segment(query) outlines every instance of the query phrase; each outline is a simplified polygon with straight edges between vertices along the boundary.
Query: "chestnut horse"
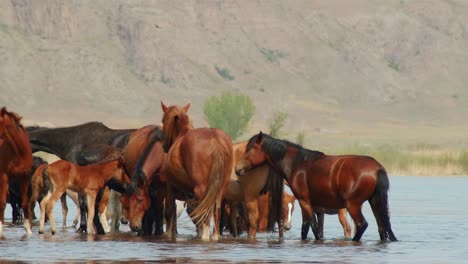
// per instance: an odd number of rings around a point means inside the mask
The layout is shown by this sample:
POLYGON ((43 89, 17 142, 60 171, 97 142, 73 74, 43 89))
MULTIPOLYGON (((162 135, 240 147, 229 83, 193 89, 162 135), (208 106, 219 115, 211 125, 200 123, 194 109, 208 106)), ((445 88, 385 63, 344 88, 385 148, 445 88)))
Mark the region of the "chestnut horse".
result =
POLYGON ((166 195, 166 187, 165 180, 161 178, 161 172, 164 164, 165 154, 163 148, 163 139, 162 128, 159 126, 149 125, 135 131, 130 135, 128 143, 124 151, 125 163, 125 167, 129 174, 130 178, 130 183, 126 192, 122 194, 121 201, 130 223, 130 229, 135 232, 138 232, 144 235, 149 235, 153 234, 153 223, 155 223, 155 235, 162 235, 164 199, 166 195))
MULTIPOLYGON (((294 204, 296 199, 293 195, 283 191, 282 208, 281 212, 284 223, 283 224, 285 230, 290 230, 292 226, 291 222, 292 218, 292 214, 295 208, 294 204)), ((257 200, 258 202, 259 218, 258 231, 261 232, 267 231, 268 224, 269 202, 269 197, 267 193, 263 195, 259 196, 257 200)))
MULTIPOLYGON (((47 210, 47 216, 50 221, 52 234, 56 234, 56 226, 53 211, 55 202, 64 194, 67 189, 77 192, 82 192, 86 193, 88 209, 88 220, 93 218, 95 213, 95 202, 97 194, 105 185, 109 180, 113 179, 117 181, 123 181, 124 174, 123 165, 123 157, 109 161, 92 165, 82 166, 63 160, 59 160, 49 165, 43 165, 45 168, 40 171, 41 166, 33 176, 33 191, 30 203, 32 209, 38 197, 41 192, 47 192, 40 204, 41 213, 39 233, 43 233, 44 229, 45 215, 47 210)), ((87 226, 87 234, 94 234, 94 229, 91 224, 87 226)))
POLYGON ((197 228, 197 235, 203 240, 209 240, 210 219, 214 217, 213 240, 219 240, 219 226, 222 200, 225 194, 225 189, 229 182, 233 166, 233 151, 231 139, 226 133, 219 129, 213 128, 193 128, 187 114, 190 104, 184 107, 174 106, 166 106, 161 102, 163 113, 163 119, 164 149, 168 152, 166 162, 165 169, 168 185, 168 198, 166 204, 166 212, 170 217, 167 228, 170 237, 175 237, 176 218, 175 213, 176 208, 175 203, 176 192, 185 194, 186 196, 193 195, 194 199, 189 199, 188 208, 195 208, 188 213, 197 228))
MULTIPOLYGON (((328 156, 321 152, 309 150, 287 141, 276 139, 261 132, 250 139, 243 159, 237 163, 236 174, 243 175, 246 171, 261 165, 266 162, 278 172, 288 183, 292 192, 298 200, 301 207, 304 218, 307 222, 302 226, 311 224, 315 239, 320 240, 317 221, 314 214, 314 207, 337 209, 346 208, 354 221, 356 228, 356 232, 353 241, 359 241, 368 225, 361 211, 362 205, 365 201, 369 201, 377 223, 381 240, 389 239, 393 242, 397 240, 391 228, 389 213, 387 192, 389 188, 389 182, 387 174, 383 166, 374 159, 368 156, 348 155, 328 156)), ((302 239, 306 239, 306 235, 303 228, 302 239)))
POLYGON ((10 182, 18 182, 20 187, 21 201, 25 219, 24 223, 24 227, 27 233, 31 235, 31 223, 29 220, 29 214, 28 210, 29 198, 28 194, 30 177, 30 172, 32 168, 32 152, 27 133, 25 129, 20 122, 22 118, 15 113, 7 111, 5 107, 0 108, 0 236, 3 232, 4 212, 7 200, 8 187, 10 182))

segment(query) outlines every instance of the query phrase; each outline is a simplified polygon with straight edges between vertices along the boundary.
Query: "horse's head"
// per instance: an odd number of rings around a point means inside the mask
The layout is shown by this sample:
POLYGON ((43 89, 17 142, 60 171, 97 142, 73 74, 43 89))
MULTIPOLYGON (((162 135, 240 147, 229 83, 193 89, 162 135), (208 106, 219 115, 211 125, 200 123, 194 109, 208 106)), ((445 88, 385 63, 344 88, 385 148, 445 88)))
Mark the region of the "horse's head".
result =
POLYGON ((150 199, 147 186, 143 188, 137 188, 130 192, 124 193, 121 197, 122 209, 126 212, 125 216, 128 220, 130 224, 130 229, 134 232, 140 232, 142 227, 142 223, 143 217, 145 213, 149 208, 150 204, 150 199))
POLYGON ((283 209, 284 229, 286 230, 290 230, 292 226, 292 214, 295 208, 295 201, 296 199, 294 195, 289 194, 285 192, 283 196, 283 209))
POLYGON ((248 171, 261 165, 265 162, 267 158, 262 146, 264 142, 264 135, 261 131, 259 134, 254 136, 249 140, 243 156, 237 161, 235 169, 238 176, 244 175, 246 171, 248 171))
POLYGON ((184 136, 188 131, 193 128, 189 118, 187 114, 190 104, 185 105, 187 106, 182 107, 175 105, 167 106, 161 101, 161 106, 163 111, 162 124, 163 122, 164 148, 166 152, 178 137, 184 136))

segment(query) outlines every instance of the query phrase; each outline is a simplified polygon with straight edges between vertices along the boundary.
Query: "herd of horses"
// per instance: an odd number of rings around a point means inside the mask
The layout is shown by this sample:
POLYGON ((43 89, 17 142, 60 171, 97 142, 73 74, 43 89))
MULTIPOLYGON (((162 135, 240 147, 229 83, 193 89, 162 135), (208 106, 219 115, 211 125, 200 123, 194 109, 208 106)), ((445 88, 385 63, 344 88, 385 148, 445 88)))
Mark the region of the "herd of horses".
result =
POLYGON ((150 125, 137 129, 110 129, 98 121, 70 127, 52 128, 34 126, 25 128, 21 123, 21 117, 16 113, 7 111, 5 107, 0 109, 0 236, 3 232, 4 212, 7 201, 12 204, 13 221, 20 220, 21 210, 24 215, 23 224, 27 233, 31 235, 35 204, 39 203, 40 212, 39 233, 44 233, 45 221, 49 221, 52 234, 57 232, 53 211, 55 203, 61 198, 65 226, 67 212, 66 195, 75 196, 80 209, 80 225, 77 231, 92 234, 103 234, 111 229, 118 229, 119 221, 127 218, 131 231, 143 235, 164 236, 175 240, 177 233, 177 218, 184 206, 196 228, 197 237, 203 240, 218 240, 227 227, 233 237, 238 237, 246 229, 248 238, 255 238, 258 231, 273 231, 277 228, 280 240, 291 227, 291 216, 297 198, 302 214, 302 239, 307 239, 310 227, 316 240, 323 239, 323 224, 324 214, 338 214, 345 236, 351 237, 351 228, 345 217, 349 213, 355 225, 353 241, 359 241, 368 225, 361 211, 364 201, 369 202, 376 220, 381 240, 397 241, 391 228, 387 195, 389 187, 388 176, 383 166, 371 157, 354 155, 328 156, 321 152, 309 150, 287 141, 274 138, 261 132, 244 142, 233 143, 226 133, 216 128, 194 128, 188 114, 190 103, 182 107, 175 105, 167 106, 161 102, 163 114, 162 125, 150 125), (32 155, 39 151, 55 154, 60 159, 50 164, 32 155), (112 212, 111 228, 107 226, 106 210, 112 212), (292 195, 284 191, 284 185, 289 185, 292 195))

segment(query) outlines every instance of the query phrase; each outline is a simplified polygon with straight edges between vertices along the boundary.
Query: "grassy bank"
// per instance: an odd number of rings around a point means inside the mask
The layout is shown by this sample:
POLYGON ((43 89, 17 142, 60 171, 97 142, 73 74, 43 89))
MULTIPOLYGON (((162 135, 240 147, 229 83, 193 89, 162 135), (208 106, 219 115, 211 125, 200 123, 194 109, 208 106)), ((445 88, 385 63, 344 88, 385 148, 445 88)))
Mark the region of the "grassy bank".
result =
POLYGON ((444 175, 468 175, 468 150, 460 150, 448 149, 435 145, 428 145, 422 144, 405 146, 383 145, 379 145, 375 146, 362 144, 354 144, 343 147, 339 147, 328 152, 328 154, 359 154, 372 156, 385 166, 389 174, 396 175, 425 175, 429 176, 444 175))

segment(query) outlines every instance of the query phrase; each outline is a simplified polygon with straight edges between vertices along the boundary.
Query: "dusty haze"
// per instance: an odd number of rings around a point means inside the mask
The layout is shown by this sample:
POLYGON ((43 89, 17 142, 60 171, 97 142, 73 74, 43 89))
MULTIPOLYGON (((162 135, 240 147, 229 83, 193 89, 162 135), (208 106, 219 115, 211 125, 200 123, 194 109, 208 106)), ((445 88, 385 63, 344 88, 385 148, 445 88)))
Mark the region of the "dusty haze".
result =
POLYGON ((463 147, 467 145, 468 77, 468 1, 417 1, 297 1, 48 1, 6 0, 0 2, 0 103, 24 116, 25 122, 57 126, 73 125, 97 119, 114 128, 137 127, 150 123, 159 123, 161 119, 160 101, 170 104, 192 104, 190 114, 196 127, 207 126, 203 113, 203 103, 210 96, 226 91, 238 91, 251 95, 257 110, 243 139, 266 127, 275 110, 289 113, 285 135, 292 139, 300 130, 305 132, 307 146, 330 146, 355 142, 426 143, 463 147))

